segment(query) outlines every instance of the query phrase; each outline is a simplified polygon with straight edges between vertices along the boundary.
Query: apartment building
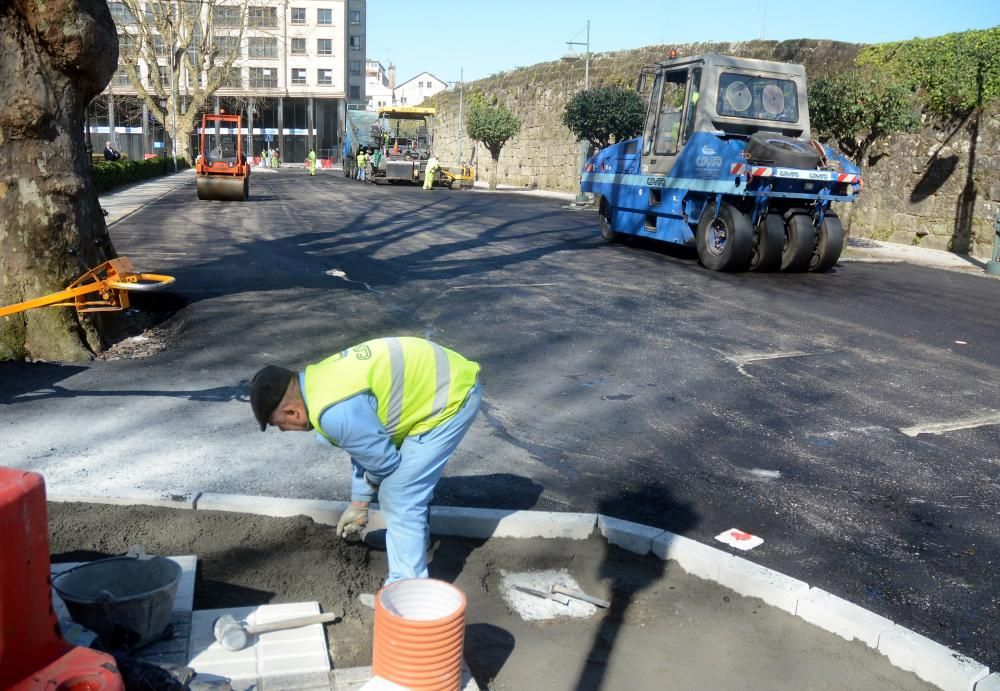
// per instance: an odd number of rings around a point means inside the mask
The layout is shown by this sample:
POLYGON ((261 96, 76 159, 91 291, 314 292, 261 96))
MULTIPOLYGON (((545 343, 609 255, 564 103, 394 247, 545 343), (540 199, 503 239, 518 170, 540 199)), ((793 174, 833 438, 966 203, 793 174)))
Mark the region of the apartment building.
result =
POLYGON ((393 92, 395 104, 405 106, 417 106, 425 99, 447 89, 447 83, 430 73, 425 71, 400 84, 394 88, 393 92))
MULTIPOLYGON (((336 158, 342 140, 346 108, 365 108, 366 0, 290 0, 253 2, 246 13, 238 4, 217 0, 211 10, 211 19, 205 19, 219 50, 232 51, 237 55, 223 85, 203 107, 205 111, 220 110, 242 113, 251 134, 245 144, 255 155, 265 148, 277 148, 284 162, 302 162, 313 147, 320 157, 336 158)), ((102 149, 106 140, 111 139, 133 160, 171 151, 170 130, 154 120, 122 65, 108 87, 88 108, 89 133, 95 152, 102 149)), ((108 2, 118 28, 120 43, 130 41, 137 21, 121 2, 108 2)), ((164 49, 157 65, 137 64, 142 80, 166 80, 168 50, 164 49)), ((183 108, 193 80, 200 77, 183 73, 175 87, 183 108)), ((122 47, 122 61, 133 53, 122 47)), ((161 54, 158 36, 156 55, 161 54)))
POLYGON ((395 87, 396 69, 394 65, 390 64, 387 70, 379 60, 366 59, 366 75, 365 92, 368 111, 376 111, 381 107, 393 104, 393 91, 395 87))

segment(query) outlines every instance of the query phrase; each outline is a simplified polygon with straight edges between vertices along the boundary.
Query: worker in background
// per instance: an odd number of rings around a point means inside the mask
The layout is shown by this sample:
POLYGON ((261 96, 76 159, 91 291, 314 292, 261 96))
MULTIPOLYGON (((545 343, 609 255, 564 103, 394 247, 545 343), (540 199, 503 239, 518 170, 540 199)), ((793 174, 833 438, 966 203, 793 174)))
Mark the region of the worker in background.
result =
POLYGON ((365 181, 365 168, 367 161, 366 149, 362 147, 359 151, 357 157, 357 174, 356 179, 360 181, 365 181))
POLYGON ((310 176, 315 176, 316 166, 316 155, 314 149, 311 148, 308 155, 308 166, 310 176))
POLYGON ((426 164, 424 181, 423 186, 424 191, 432 189, 436 172, 440 167, 438 160, 432 154, 426 164))
POLYGON ((386 542, 389 572, 386 584, 404 578, 426 578, 428 574, 426 549, 429 538, 429 504, 443 468, 470 427, 481 404, 479 365, 431 341, 413 337, 379 338, 342 351, 297 373, 274 365, 265 366, 252 379, 250 398, 253 413, 263 432, 269 424, 283 431, 313 431, 324 441, 341 448, 352 457, 351 506, 341 515, 336 532, 343 539, 358 538, 367 524, 369 503, 377 499, 386 523, 386 542))
POLYGON ((383 156, 382 152, 380 148, 376 148, 371 155, 370 170, 371 168, 371 178, 374 178, 374 174, 379 168, 383 156))
POLYGON ((276 169, 280 168, 280 160, 279 151, 276 149, 271 149, 271 167, 276 169))
POLYGON ((261 151, 261 162, 264 167, 270 167, 270 153, 265 144, 265 148, 261 151))

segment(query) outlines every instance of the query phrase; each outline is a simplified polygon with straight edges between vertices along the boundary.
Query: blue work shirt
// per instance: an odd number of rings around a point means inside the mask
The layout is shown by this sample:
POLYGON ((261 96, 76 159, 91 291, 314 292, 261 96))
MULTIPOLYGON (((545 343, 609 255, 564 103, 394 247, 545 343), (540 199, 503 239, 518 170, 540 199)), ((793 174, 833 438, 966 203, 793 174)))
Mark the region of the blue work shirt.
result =
MULTIPOLYGON (((327 408, 319 420, 322 431, 342 449, 350 454, 352 466, 351 501, 370 502, 376 498, 376 493, 364 479, 364 471, 368 472, 370 478, 379 483, 396 470, 401 461, 401 455, 377 415, 377 399, 370 392, 362 392, 327 408)), ((299 373, 300 390, 305 391, 304 374, 299 373)), ((317 433, 317 438, 328 444, 327 439, 317 433)))

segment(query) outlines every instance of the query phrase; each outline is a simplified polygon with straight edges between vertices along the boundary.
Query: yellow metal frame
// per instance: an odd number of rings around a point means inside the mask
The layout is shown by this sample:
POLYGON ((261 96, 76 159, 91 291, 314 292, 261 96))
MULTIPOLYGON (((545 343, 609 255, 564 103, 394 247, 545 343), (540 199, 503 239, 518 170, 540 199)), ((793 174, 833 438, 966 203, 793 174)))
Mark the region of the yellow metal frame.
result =
POLYGON ((61 291, 5 307, 0 307, 0 317, 7 316, 43 306, 66 307, 74 307, 80 312, 120 311, 128 308, 129 304, 128 292, 156 290, 174 282, 174 277, 165 275, 135 272, 132 262, 126 257, 119 257, 103 263, 83 274, 66 289, 61 291), (89 298, 96 293, 96 299, 89 298))

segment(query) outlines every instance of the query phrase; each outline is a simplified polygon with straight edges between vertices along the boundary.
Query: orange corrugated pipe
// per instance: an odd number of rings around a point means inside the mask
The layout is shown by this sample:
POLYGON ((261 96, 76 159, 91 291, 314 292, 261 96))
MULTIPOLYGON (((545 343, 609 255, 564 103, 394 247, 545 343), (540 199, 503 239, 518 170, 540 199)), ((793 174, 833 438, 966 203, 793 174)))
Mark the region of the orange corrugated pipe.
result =
POLYGON ((376 594, 373 654, 373 674, 414 691, 458 691, 461 682, 465 624, 466 596, 450 583, 434 579, 402 579, 384 587, 376 594))

